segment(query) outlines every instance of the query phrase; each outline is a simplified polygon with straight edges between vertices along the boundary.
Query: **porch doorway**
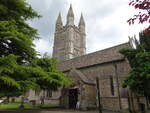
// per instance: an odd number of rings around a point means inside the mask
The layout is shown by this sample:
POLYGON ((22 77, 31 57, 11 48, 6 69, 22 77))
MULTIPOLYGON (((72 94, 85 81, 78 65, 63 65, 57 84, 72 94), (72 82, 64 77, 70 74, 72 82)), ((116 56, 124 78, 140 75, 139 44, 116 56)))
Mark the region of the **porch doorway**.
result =
POLYGON ((71 109, 75 109, 76 108, 76 104, 78 100, 78 89, 77 88, 75 89, 69 89, 69 108, 71 109))

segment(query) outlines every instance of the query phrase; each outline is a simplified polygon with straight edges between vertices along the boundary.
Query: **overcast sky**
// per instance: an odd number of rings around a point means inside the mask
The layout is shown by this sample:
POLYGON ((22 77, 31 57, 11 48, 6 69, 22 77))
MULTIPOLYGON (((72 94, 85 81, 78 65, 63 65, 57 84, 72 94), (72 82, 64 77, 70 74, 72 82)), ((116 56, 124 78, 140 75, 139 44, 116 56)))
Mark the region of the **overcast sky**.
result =
POLYGON ((128 41, 128 36, 132 36, 142 30, 143 26, 144 25, 139 25, 135 24, 134 26, 129 26, 127 22, 126 21, 135 14, 135 10, 131 7, 128 6, 128 4, 129 0, 27 0, 27 1, 39 14, 43 16, 42 18, 30 21, 29 23, 34 27, 38 29, 38 32, 41 38, 41 39, 35 41, 36 46, 36 50, 42 54, 46 52, 50 55, 52 54, 53 40, 54 39, 55 23, 59 12, 61 12, 62 17, 64 26, 66 23, 66 18, 67 14, 70 4, 72 4, 74 12, 75 18, 75 24, 78 25, 79 19, 82 11, 85 20, 86 26, 86 41, 87 53, 89 53, 113 46, 119 44, 123 43, 128 41))

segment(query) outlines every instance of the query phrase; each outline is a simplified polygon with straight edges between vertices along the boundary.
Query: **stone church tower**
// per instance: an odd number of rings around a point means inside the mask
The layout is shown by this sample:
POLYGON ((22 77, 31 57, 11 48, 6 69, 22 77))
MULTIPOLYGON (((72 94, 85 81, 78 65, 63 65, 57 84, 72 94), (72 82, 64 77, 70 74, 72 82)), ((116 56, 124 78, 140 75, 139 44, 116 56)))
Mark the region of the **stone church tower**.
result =
POLYGON ((53 58, 57 58, 59 61, 63 61, 74 58, 80 56, 84 55, 86 52, 86 39, 85 28, 85 24, 84 19, 82 13, 81 16, 80 21, 78 26, 77 27, 74 23, 74 15, 72 7, 72 5, 71 4, 67 15, 67 22, 65 26, 64 27, 62 21, 61 16, 60 12, 56 22, 56 25, 54 39, 53 54, 53 58))

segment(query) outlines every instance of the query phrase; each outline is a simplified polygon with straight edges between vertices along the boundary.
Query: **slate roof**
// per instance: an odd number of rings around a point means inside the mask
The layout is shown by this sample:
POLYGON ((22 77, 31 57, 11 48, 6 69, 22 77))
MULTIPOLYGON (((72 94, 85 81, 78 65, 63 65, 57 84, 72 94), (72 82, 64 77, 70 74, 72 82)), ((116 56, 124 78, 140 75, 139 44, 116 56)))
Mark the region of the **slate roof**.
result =
POLYGON ((128 41, 127 43, 125 43, 115 46, 102 50, 92 53, 81 56, 68 60, 61 62, 58 64, 58 68, 62 71, 65 72, 63 71, 67 71, 73 68, 81 68, 94 65, 96 64, 100 64, 110 62, 119 60, 123 59, 123 54, 122 56, 119 52, 120 49, 125 48, 129 48, 131 47, 128 41))
POLYGON ((92 81, 88 78, 86 78, 88 77, 84 75, 80 70, 76 70, 74 67, 73 70, 72 68, 69 74, 69 76, 74 78, 78 76, 82 81, 83 82, 87 84, 94 84, 93 81, 92 81))

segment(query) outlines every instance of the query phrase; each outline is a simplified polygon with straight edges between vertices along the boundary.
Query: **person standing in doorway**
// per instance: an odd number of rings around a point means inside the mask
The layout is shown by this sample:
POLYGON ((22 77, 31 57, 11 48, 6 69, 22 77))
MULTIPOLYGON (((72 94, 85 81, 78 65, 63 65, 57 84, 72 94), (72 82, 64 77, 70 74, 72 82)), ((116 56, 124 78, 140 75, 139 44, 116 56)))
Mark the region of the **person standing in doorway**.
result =
POLYGON ((79 109, 80 107, 80 101, 78 100, 76 104, 76 109, 79 109))

